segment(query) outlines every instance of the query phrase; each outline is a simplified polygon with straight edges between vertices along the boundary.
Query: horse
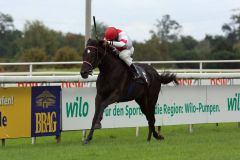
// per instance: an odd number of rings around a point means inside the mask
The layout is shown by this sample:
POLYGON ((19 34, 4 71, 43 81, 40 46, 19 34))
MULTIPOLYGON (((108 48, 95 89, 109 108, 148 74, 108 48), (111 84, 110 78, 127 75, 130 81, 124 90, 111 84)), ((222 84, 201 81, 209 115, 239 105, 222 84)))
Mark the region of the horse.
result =
POLYGON ((148 122, 148 126, 149 130, 147 140, 148 141, 152 140, 151 139, 152 134, 156 140, 161 140, 165 138, 162 135, 157 133, 155 129, 155 107, 161 87, 161 84, 167 84, 171 82, 178 84, 178 82, 175 73, 166 72, 159 75, 157 71, 151 66, 146 64, 136 64, 137 67, 145 77, 148 81, 148 85, 142 81, 137 81, 132 79, 132 74, 125 63, 118 57, 110 46, 105 44, 103 40, 99 40, 89 39, 83 53, 83 62, 80 73, 82 78, 86 79, 92 73, 93 69, 98 67, 100 72, 97 78, 96 84, 97 92, 95 99, 95 111, 90 131, 87 137, 83 143, 88 144, 92 139, 95 127, 95 125, 101 121, 104 110, 110 104, 135 100, 140 107, 140 109, 145 116, 148 122))

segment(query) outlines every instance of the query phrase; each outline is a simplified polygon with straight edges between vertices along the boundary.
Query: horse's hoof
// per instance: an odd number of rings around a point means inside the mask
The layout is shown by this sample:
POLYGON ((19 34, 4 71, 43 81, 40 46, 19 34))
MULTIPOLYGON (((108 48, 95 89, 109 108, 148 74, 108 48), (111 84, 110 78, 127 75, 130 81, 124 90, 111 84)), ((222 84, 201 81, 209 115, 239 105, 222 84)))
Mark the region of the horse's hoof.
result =
POLYGON ((158 139, 160 140, 164 140, 164 136, 160 135, 158 135, 158 139))
POLYGON ((89 143, 89 140, 85 139, 87 140, 84 140, 83 144, 85 145, 89 143))

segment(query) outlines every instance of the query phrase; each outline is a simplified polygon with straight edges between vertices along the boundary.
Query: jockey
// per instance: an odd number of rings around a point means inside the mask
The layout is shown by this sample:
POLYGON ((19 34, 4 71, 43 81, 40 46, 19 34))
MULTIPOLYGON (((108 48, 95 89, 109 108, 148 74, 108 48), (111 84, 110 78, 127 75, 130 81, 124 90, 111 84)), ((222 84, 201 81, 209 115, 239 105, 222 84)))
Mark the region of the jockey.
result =
POLYGON ((128 35, 123 31, 114 27, 109 27, 105 30, 104 39, 109 45, 114 47, 116 52, 116 54, 118 54, 120 59, 121 59, 129 66, 131 71, 133 75, 133 79, 135 80, 140 78, 140 74, 136 68, 132 61, 133 60, 131 56, 133 55, 134 49, 132 42, 128 35))

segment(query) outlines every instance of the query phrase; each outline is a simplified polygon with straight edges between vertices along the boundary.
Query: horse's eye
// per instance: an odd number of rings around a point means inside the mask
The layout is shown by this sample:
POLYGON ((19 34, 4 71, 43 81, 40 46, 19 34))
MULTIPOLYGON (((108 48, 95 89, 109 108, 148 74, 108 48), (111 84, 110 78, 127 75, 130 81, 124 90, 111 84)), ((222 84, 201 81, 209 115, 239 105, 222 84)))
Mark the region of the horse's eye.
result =
POLYGON ((88 55, 90 52, 89 48, 87 51, 88 55))

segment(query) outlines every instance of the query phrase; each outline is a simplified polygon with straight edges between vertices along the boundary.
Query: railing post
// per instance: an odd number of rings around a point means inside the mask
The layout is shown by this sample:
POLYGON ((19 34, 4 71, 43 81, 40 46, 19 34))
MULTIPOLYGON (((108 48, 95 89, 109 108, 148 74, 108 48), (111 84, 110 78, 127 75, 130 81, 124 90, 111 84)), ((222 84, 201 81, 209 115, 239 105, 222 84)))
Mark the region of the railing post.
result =
POLYGON ((31 62, 29 65, 29 72, 30 74, 28 75, 32 76, 33 66, 33 64, 31 62))
POLYGON ((32 137, 32 144, 36 144, 36 137, 32 137))
POLYGON ((203 62, 201 61, 199 64, 199 68, 201 74, 202 72, 203 66, 203 62))
POLYGON ((86 130, 82 130, 82 141, 84 141, 86 137, 86 130))
POLYGON ((61 135, 62 134, 56 136, 56 142, 59 143, 61 142, 61 135))
POLYGON ((193 131, 193 124, 189 124, 189 132, 192 133, 193 131))
MULTIPOLYGON (((29 65, 29 76, 32 76, 33 64, 31 62, 29 65)), ((32 137, 32 144, 36 144, 36 137, 32 137)))
POLYGON ((136 137, 140 136, 139 135, 139 127, 136 127, 136 137))
POLYGON ((2 147, 5 147, 5 139, 2 139, 2 147))

